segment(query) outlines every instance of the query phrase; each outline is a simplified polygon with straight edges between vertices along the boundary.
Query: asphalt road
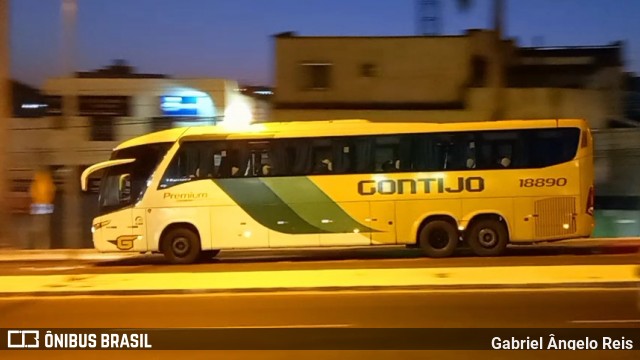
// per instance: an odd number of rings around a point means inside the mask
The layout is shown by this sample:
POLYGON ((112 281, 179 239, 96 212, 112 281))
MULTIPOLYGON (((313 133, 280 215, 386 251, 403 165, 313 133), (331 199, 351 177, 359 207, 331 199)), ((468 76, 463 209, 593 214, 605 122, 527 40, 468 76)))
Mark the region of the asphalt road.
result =
MULTIPOLYGON (((12 298, 0 299, 0 323, 13 327, 113 327, 117 328, 230 327, 405 327, 537 327, 541 328, 564 327, 640 327, 640 310, 638 306, 638 290, 574 289, 570 290, 492 291, 421 291, 290 293, 116 297, 12 298)), ((538 351, 524 352, 477 351, 441 352, 401 352, 365 351, 332 353, 322 352, 252 351, 189 352, 188 359, 210 359, 216 356, 226 359, 257 358, 261 359, 306 358, 395 358, 399 357, 415 359, 433 356, 444 359, 490 358, 494 359, 521 358, 539 358, 544 354, 538 351)), ((571 352, 545 352, 544 357, 570 359, 637 359, 638 352, 571 352)), ((181 356, 174 352, 97 352, 97 358, 159 358, 181 356)), ((80 352, 14 352, 6 352, 7 358, 33 358, 66 359, 71 356, 82 357, 80 352)))
POLYGON ((526 247, 509 249, 504 256, 491 258, 481 258, 465 253, 447 259, 436 259, 426 258, 420 250, 399 248, 367 248, 324 250, 223 251, 215 258, 203 263, 183 266, 177 265, 167 265, 162 256, 139 256, 119 260, 101 261, 14 261, 0 262, 0 275, 33 274, 72 274, 150 272, 206 272, 329 269, 386 268, 466 267, 558 265, 589 265, 640 264, 640 253, 638 247, 558 247, 526 247))
POLYGON ((640 315, 638 305, 638 289, 567 290, 497 291, 398 291, 229 294, 154 296, 111 296, 7 298, 0 300, 0 323, 23 327, 164 327, 282 326, 333 325, 345 327, 527 327, 588 326, 588 321, 616 320, 625 319, 639 321, 635 325, 640 327, 640 315), (571 321, 587 321, 583 324, 571 321))

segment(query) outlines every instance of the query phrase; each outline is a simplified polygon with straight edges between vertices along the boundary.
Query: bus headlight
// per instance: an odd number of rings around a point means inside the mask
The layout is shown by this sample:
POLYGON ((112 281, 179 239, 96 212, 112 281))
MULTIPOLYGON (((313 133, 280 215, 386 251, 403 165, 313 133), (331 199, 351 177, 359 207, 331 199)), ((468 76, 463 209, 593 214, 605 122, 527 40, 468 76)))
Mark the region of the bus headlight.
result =
POLYGON ((95 232, 95 228, 93 225, 91 228, 91 233, 94 234, 95 232))

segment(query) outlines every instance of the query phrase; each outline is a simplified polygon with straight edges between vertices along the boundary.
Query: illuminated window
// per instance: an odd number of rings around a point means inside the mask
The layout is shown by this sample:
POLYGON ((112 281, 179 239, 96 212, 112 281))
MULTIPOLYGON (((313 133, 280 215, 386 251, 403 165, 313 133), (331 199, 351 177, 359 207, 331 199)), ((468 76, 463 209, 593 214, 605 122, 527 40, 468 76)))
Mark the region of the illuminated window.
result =
POLYGON ((331 84, 331 76, 332 64, 324 63, 305 63, 301 65, 302 75, 302 85, 303 89, 308 90, 321 90, 328 89, 331 84))

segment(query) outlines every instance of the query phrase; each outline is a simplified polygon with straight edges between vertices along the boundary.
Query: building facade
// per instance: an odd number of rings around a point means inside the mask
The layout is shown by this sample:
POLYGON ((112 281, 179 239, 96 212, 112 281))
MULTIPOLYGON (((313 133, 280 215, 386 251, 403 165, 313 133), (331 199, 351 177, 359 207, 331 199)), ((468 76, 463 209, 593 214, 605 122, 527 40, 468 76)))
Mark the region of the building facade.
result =
POLYGON ((616 129, 598 129, 594 131, 596 188, 595 195, 596 223, 595 236, 606 237, 640 237, 640 128, 630 129, 614 128, 616 129))
POLYGON ((438 122, 492 120, 497 102, 501 108, 501 118, 512 119, 578 117, 587 119, 594 128, 608 127, 608 121, 623 117, 621 44, 617 43, 600 47, 578 48, 519 48, 513 41, 498 39, 493 31, 471 30, 460 36, 356 37, 305 37, 290 33, 275 35, 275 89, 272 120, 279 121, 356 118, 384 121, 433 121, 438 122))
POLYGON ((268 103, 252 94, 243 94, 237 81, 223 79, 178 79, 156 74, 137 74, 127 65, 117 64, 108 68, 86 73, 78 73, 76 77, 48 79, 44 84, 40 98, 32 94, 15 100, 14 108, 22 110, 19 117, 11 118, 10 179, 12 185, 11 200, 16 231, 12 238, 15 243, 4 245, 22 247, 34 247, 33 234, 20 229, 29 229, 33 217, 29 215, 31 202, 30 186, 37 170, 49 171, 53 176, 56 188, 49 240, 39 246, 56 248, 73 247, 91 247, 90 221, 97 213, 97 186, 87 193, 81 193, 79 180, 81 172, 90 165, 108 159, 112 150, 118 143, 136 136, 172 127, 207 125, 222 123, 243 123, 268 120, 269 112, 268 103))

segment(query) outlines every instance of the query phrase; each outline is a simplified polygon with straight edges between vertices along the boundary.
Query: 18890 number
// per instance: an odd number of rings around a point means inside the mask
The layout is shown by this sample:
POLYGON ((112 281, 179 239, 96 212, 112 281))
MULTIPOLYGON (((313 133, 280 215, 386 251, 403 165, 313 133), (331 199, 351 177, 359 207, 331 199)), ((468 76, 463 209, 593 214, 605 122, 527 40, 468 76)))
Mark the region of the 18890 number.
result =
POLYGON ((557 186, 561 187, 567 184, 567 178, 527 178, 525 179, 520 179, 520 187, 552 187, 557 186))

